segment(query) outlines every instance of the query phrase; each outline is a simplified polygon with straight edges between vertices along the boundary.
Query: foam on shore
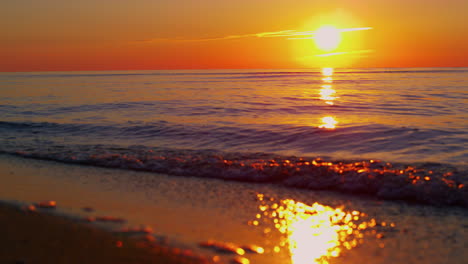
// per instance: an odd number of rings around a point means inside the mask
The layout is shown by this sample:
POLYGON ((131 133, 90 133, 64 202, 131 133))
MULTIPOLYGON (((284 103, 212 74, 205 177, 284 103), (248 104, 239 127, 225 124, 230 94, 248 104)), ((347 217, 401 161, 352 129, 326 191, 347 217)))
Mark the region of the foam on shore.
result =
POLYGON ((468 207, 468 172, 465 167, 458 167, 447 164, 435 163, 391 163, 379 160, 334 160, 317 157, 302 157, 278 155, 267 153, 249 153, 223 152, 211 150, 189 150, 154 148, 150 148, 143 146, 133 146, 126 148, 109 145, 70 145, 64 146, 47 145, 41 148, 20 150, 12 152, 6 152, 24 157, 51 160, 62 162, 123 169, 161 173, 182 176, 193 176, 203 178, 214 178, 246 182, 271 183, 289 187, 317 190, 331 190, 343 193, 363 194, 386 200, 401 200, 426 204, 441 205, 455 205, 468 207))

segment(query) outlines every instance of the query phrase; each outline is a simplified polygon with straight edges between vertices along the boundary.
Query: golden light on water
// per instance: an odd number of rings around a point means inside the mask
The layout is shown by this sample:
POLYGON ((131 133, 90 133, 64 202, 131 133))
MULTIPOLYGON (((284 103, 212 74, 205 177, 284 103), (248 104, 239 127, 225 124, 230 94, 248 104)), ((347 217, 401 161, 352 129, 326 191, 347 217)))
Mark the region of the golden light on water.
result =
MULTIPOLYGON (((315 90, 313 94, 318 93, 313 97, 320 99, 324 103, 329 106, 333 106, 339 97, 337 96, 337 92, 334 88, 333 83, 333 78, 334 68, 329 67, 321 68, 322 79, 321 79, 323 83, 320 87, 320 89, 315 90)), ((320 121, 315 121, 314 124, 315 127, 327 129, 335 129, 338 123, 337 118, 331 113, 327 113, 326 116, 321 117, 320 121)), ((322 108, 327 110, 331 110, 334 108, 322 108)))
POLYGON ((322 85, 322 88, 319 93, 320 93, 321 96, 320 99, 326 101, 332 101, 336 99, 337 97, 333 96, 336 94, 336 90, 333 89, 331 85, 322 85))
POLYGON ((338 232, 341 227, 332 222, 333 217, 342 217, 343 212, 339 209, 333 209, 316 203, 311 206, 308 206, 302 203, 291 200, 284 200, 286 208, 279 212, 286 220, 284 226, 279 228, 284 228, 288 235, 288 243, 292 261, 294 264, 308 263, 319 260, 323 256, 338 256, 340 251, 337 247, 339 244, 339 236, 338 232))
MULTIPOLYGON (((319 99, 324 101, 326 104, 331 106, 335 104, 334 101, 338 98, 336 95, 336 91, 332 85, 333 79, 332 77, 334 70, 333 68, 322 68, 322 73, 323 77, 322 80, 324 84, 320 87, 319 94, 320 95, 319 99)), ((321 118, 321 124, 318 126, 319 128, 334 129, 338 123, 335 117, 330 116, 326 116, 321 118)))
POLYGON ((338 125, 338 121, 336 121, 334 117, 330 116, 326 116, 321 119, 322 124, 318 126, 320 127, 318 128, 323 128, 332 129, 336 128, 337 123, 338 125))
MULTIPOLYGON (((272 252, 278 253, 283 250, 287 250, 290 256, 292 264, 308 264, 312 263, 323 264, 328 264, 332 259, 340 256, 344 250, 351 250, 363 241, 365 229, 376 227, 377 224, 375 220, 363 221, 365 214, 358 211, 353 211, 347 212, 340 208, 335 208, 317 203, 310 205, 290 199, 285 199, 275 203, 272 198, 268 199, 262 194, 258 194, 257 197, 262 204, 258 207, 262 214, 257 214, 256 218, 257 223, 263 219, 265 224, 271 223, 277 231, 283 235, 284 239, 280 244, 272 247, 272 252)), ((268 226, 264 233, 272 232, 268 226)))
MULTIPOLYGON (((328 77, 332 76, 334 71, 333 68, 328 67, 326 68, 322 68, 322 75, 328 77)), ((330 79, 331 81, 331 78, 330 79)))
POLYGON ((321 100, 325 101, 326 104, 330 105, 334 105, 333 101, 337 99, 337 97, 333 95, 337 94, 336 93, 336 90, 332 88, 332 84, 333 80, 332 76, 333 74, 333 68, 323 68, 322 71, 322 75, 325 76, 321 79, 324 83, 321 87, 320 92, 319 90, 320 98, 321 100))

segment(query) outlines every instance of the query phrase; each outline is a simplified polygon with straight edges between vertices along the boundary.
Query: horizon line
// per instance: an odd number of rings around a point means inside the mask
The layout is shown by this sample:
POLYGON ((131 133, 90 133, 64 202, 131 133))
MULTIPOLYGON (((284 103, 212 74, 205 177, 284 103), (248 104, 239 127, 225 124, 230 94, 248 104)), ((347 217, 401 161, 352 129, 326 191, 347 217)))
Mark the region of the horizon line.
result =
POLYGON ((0 71, 0 74, 7 73, 18 73, 41 72, 93 72, 126 71, 191 71, 189 70, 198 71, 206 71, 213 70, 211 71, 224 70, 308 70, 328 68, 339 69, 403 69, 426 68, 468 68, 468 64, 467 66, 411 66, 409 67, 391 66, 361 67, 330 67, 326 66, 322 67, 310 67, 278 68, 274 67, 270 68, 176 68, 146 69, 103 69, 95 70, 91 69, 87 70, 83 69, 79 70, 21 70, 3 71, 0 71))

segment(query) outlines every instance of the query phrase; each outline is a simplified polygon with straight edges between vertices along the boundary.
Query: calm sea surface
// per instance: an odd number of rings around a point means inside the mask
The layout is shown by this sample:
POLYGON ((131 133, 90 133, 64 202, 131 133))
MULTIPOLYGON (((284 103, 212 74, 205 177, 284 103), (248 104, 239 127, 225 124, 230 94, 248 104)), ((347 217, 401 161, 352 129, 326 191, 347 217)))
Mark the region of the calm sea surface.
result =
POLYGON ((468 203, 466 167, 468 159, 468 68, 402 68, 395 69, 248 70, 71 72, 25 73, 0 73, 0 152, 24 156, 93 165, 162 172, 170 174, 254 181, 278 182, 290 186, 319 189, 337 189, 341 191, 362 192, 362 187, 342 182, 323 183, 324 174, 330 179, 346 176, 362 185, 376 184, 374 191, 367 191, 380 197, 426 201, 432 199, 425 195, 414 197, 409 194, 415 188, 427 189, 429 182, 437 188, 446 187, 450 197, 436 198, 435 203, 468 203), (398 177, 410 191, 399 193, 388 193, 398 177))

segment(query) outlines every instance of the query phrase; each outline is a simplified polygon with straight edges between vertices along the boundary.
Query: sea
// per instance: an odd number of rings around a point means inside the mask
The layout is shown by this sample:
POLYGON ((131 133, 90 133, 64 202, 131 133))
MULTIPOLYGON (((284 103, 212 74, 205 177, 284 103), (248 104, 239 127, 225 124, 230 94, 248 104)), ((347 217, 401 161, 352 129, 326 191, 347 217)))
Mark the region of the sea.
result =
POLYGON ((454 205, 468 207, 468 68, 394 68, 344 69, 322 68, 324 69, 225 70, 96 71, 0 73, 0 153, 28 158, 51 160, 58 162, 160 173, 176 176, 187 176, 280 185, 289 188, 331 191, 353 195, 364 195, 381 199, 446 206, 454 205))

